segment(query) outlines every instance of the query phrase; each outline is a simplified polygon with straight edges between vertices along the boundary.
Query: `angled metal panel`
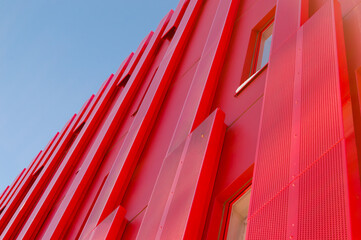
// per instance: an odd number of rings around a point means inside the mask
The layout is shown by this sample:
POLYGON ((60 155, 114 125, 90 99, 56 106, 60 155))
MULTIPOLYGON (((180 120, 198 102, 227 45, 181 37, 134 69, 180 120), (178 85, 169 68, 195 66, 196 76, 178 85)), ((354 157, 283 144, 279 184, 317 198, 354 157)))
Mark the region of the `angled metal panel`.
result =
MULTIPOLYGON (((68 122, 63 129, 60 135, 61 142, 57 146, 57 147, 53 156, 50 160, 46 162, 42 172, 40 174, 35 180, 34 184, 30 188, 22 199, 20 204, 22 207, 17 209, 8 222, 6 227, 2 233, 0 237, 6 239, 14 238, 17 233, 16 230, 18 229, 19 225, 23 223, 27 217, 27 215, 32 208, 39 196, 39 194, 43 189, 45 187, 50 176, 53 172, 54 165, 56 166, 57 159, 58 159, 60 154, 57 155, 59 149, 62 145, 62 142, 66 141, 65 137, 63 137, 64 133, 66 132, 73 121, 75 117, 75 114, 68 122)), ((12 204, 16 205, 18 203, 14 200, 13 202, 8 205, 12 204)))
POLYGON ((150 198, 146 211, 137 235, 137 239, 154 239, 158 231, 160 223, 171 189, 176 172, 181 158, 185 143, 185 140, 171 153, 164 159, 161 169, 159 173, 150 198))
MULTIPOLYGON (((12 237, 18 233, 14 230, 18 227, 17 226, 26 220, 28 216, 29 212, 33 207, 38 199, 39 199, 42 192, 47 185, 50 178, 54 172, 54 170, 58 167, 59 161, 62 161, 65 153, 63 152, 70 147, 69 144, 74 133, 73 131, 78 121, 83 115, 87 108, 90 101, 93 97, 84 104, 79 113, 79 114, 77 119, 75 114, 67 123, 62 130, 59 136, 58 140, 60 141, 57 145, 55 149, 52 150, 53 154, 48 153, 45 157, 45 159, 50 159, 45 162, 44 168, 39 177, 36 179, 34 184, 22 201, 23 208, 18 208, 12 219, 10 221, 6 230, 2 235, 5 239, 12 237)), ((33 223, 37 225, 37 222, 33 223)))
MULTIPOLYGON (((59 238, 71 219, 71 214, 82 196, 84 191, 89 187, 91 180, 94 176, 99 166, 107 148, 115 133, 115 130, 121 121, 132 100, 136 93, 141 82, 142 78, 137 78, 138 81, 134 81, 132 77, 125 86, 107 118, 101 128, 100 132, 97 136, 80 169, 60 205, 46 229, 44 235, 45 238, 56 237, 54 238, 59 238)), ((160 25, 162 29, 164 22, 168 21, 169 16, 167 15, 160 25)), ((155 56, 146 56, 148 60, 153 58, 155 56)), ((158 44, 160 41, 152 41, 153 44, 158 44)), ((150 48, 156 47, 155 45, 151 45, 150 48)), ((116 85, 118 81, 114 81, 114 85, 116 85)), ((153 38, 157 39, 157 35, 153 38)))
POLYGON ((9 220, 13 215, 16 210, 19 206, 22 199, 27 192, 33 180, 32 174, 41 160, 40 158, 43 152, 44 151, 40 151, 36 157, 34 159, 28 168, 29 169, 24 169, 17 183, 14 187, 12 193, 11 191, 7 199, 3 202, 3 206, 0 208, 4 208, 3 209, 0 216, 0 232, 3 232, 5 227, 6 227, 9 222, 9 220))
MULTIPOLYGON (((48 184, 44 193, 36 204, 35 208, 27 220, 18 236, 19 239, 28 238, 36 234, 44 220, 44 216, 51 210, 51 203, 57 198, 54 198, 62 187, 70 171, 75 164, 84 147, 88 142, 104 112, 107 108, 109 104, 109 100, 117 88, 116 84, 127 65, 132 55, 131 53, 128 58, 126 58, 120 66, 116 74, 111 79, 108 86, 102 94, 102 87, 93 103, 93 110, 89 106, 85 112, 90 114, 89 119, 76 137, 76 138, 72 140, 71 145, 65 156, 53 177, 48 184)), ((75 126, 72 126, 70 131, 73 132, 75 126)), ((84 112, 76 119, 79 120, 84 113, 84 112)), ((71 137, 71 133, 69 137, 71 137)))
MULTIPOLYGON (((11 193, 12 192, 13 192, 15 187, 18 183, 18 182, 25 172, 26 170, 26 168, 24 168, 16 178, 12 184, 5 189, 2 195, 2 197, 0 203, 0 209, 3 209, 3 205, 4 203, 11 193)), ((39 152, 38 155, 40 154, 39 152)))
MULTIPOLYGON (((2 193, 0 199, 0 205, 1 203, 2 202, 4 197, 6 197, 7 193, 8 195, 9 189, 11 187, 7 186, 2 193)), ((19 177, 21 173, 20 173, 11 185, 15 184, 15 183, 19 177)))
POLYGON ((185 103, 183 105, 183 109, 172 138, 168 153, 173 151, 187 136, 195 128, 208 116, 211 106, 217 84, 220 71, 223 65, 223 61, 227 51, 228 43, 230 39, 240 0, 228 0, 226 1, 220 1, 217 10, 216 15, 213 21, 212 26, 205 45, 203 49, 202 55, 197 67, 197 69, 192 81, 185 103))
POLYGON ((154 33, 152 32, 150 32, 141 42, 136 51, 130 62, 125 70, 122 75, 117 84, 118 85, 119 85, 123 82, 121 81, 126 81, 126 78, 129 78, 131 74, 132 74, 142 55, 151 39, 154 33))
POLYGON ((156 238, 165 239, 200 239, 202 235, 205 220, 216 174, 225 131, 224 114, 221 110, 217 109, 196 129, 192 132, 191 136, 187 139, 173 182, 158 230, 156 238))
POLYGON ((172 17, 167 25, 167 26, 164 32, 163 33, 162 38, 166 37, 169 34, 174 31, 178 26, 182 18, 189 3, 189 0, 181 0, 178 4, 172 17))
MULTIPOLYGON (((122 197, 128 184, 137 162, 140 149, 147 137, 166 93, 173 73, 182 54, 183 48, 190 34, 199 9, 201 1, 194 0, 190 4, 176 34, 173 39, 161 63, 141 106, 127 135, 116 159, 108 178, 98 199, 94 207, 95 211, 92 212, 83 231, 82 235, 87 234, 92 225, 98 223, 114 209, 114 204, 118 202, 122 197)), ((165 31, 163 27, 162 32, 165 31)))
POLYGON ((119 206, 100 223, 98 224, 96 228, 91 231, 89 235, 84 238, 84 239, 89 240, 96 240, 103 239, 112 240, 119 239, 119 238, 122 234, 124 230, 126 225, 127 220, 126 222, 125 216, 126 210, 121 206, 119 206))
POLYGON ((319 10, 292 36, 271 54, 264 99, 263 112, 257 156, 255 166, 252 194, 247 233, 248 239, 272 238, 279 239, 358 239, 360 235, 359 227, 360 217, 356 196, 360 196, 359 175, 350 176, 349 168, 357 163, 355 142, 350 140, 354 134, 352 120, 348 82, 346 71, 343 42, 342 21, 339 4, 335 1, 329 1, 319 10), (353 191, 350 197, 349 188, 353 191))

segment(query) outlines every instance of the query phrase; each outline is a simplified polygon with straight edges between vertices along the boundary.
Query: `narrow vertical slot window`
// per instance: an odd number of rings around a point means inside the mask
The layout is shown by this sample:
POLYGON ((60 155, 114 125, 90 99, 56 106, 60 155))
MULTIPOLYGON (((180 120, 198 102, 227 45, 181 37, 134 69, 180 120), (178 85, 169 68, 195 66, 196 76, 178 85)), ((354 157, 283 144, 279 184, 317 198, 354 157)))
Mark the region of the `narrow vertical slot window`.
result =
POLYGON ((246 189, 241 195, 230 204, 228 227, 227 235, 226 239, 235 239, 242 240, 246 239, 247 220, 248 214, 249 204, 250 202, 251 188, 246 189))
POLYGON ((274 22, 275 6, 271 11, 266 14, 253 28, 250 33, 249 43, 245 57, 245 60, 243 66, 243 70, 240 81, 240 86, 236 89, 234 97, 236 97, 251 83, 266 69, 270 58, 272 41, 273 36, 274 22))
POLYGON ((253 67, 252 72, 251 70, 251 75, 261 69, 268 63, 270 54, 270 50, 271 46, 274 22, 273 20, 265 26, 258 34, 258 35, 255 48, 256 50, 256 57, 254 58, 253 67))

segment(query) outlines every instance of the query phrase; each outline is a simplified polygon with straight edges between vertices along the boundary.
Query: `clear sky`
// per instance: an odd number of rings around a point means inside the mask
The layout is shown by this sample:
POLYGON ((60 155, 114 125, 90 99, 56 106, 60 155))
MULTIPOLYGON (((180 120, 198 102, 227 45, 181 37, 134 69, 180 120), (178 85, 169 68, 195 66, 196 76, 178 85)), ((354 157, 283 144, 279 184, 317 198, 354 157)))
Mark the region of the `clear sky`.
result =
POLYGON ((130 52, 135 51, 143 38, 152 30, 154 31, 165 14, 177 6, 178 0, 49 0, 0 0, 0 194, 16 177, 46 145, 56 132, 60 131, 70 117, 80 109, 82 105, 92 94, 96 93, 102 83, 110 74, 115 72, 122 61, 130 52))

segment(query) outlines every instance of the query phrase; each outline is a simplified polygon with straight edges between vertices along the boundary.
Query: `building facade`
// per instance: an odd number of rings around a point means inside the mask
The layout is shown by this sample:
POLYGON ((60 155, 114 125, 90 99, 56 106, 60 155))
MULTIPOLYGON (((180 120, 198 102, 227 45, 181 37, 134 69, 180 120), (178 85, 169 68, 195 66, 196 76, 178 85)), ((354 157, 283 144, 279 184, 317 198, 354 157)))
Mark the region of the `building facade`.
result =
POLYGON ((360 102, 361 80, 361 0, 181 0, 178 6, 164 17, 155 31, 146 36, 137 49, 124 60, 118 69, 66 124, 2 194, 0 200, 0 239, 307 239, 361 239, 361 191, 360 184, 361 128, 360 102))

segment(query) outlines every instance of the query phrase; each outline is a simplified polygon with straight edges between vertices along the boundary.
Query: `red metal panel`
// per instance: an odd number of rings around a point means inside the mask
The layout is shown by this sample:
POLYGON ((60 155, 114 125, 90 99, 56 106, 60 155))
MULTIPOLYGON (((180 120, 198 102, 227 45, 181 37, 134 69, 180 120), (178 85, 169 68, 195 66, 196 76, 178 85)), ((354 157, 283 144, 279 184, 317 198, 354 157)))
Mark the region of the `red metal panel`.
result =
MULTIPOLYGON (((29 168, 27 172, 26 170, 28 169, 24 168, 19 175, 18 175, 16 179, 11 186, 7 195, 4 198, 2 202, 1 200, 0 209, 4 209, 8 202, 12 197, 14 193, 22 182, 25 176, 25 173, 29 172, 29 168)), ((32 163, 30 167, 34 166, 33 165, 33 163, 32 163)), ((38 156, 39 156, 41 152, 39 152, 38 156)))
MULTIPOLYGON (((29 217, 18 237, 20 239, 29 237, 32 235, 37 234, 36 229, 39 229, 44 218, 44 214, 47 214, 50 209, 51 203, 57 199, 53 198, 58 194, 68 176, 69 172, 73 167, 85 145, 89 140, 89 138, 93 132, 108 106, 108 102, 116 89, 116 83, 127 65, 132 55, 132 53, 121 65, 118 70, 116 75, 112 78, 108 88, 106 88, 103 94, 97 95, 93 105, 94 109, 89 118, 90 120, 86 122, 79 134, 71 145, 57 171, 48 185, 44 193, 41 197, 32 213, 29 217)), ((92 109, 88 106, 86 113, 90 112, 92 109)), ((78 119, 82 117, 79 115, 78 119)), ((98 92, 101 93, 102 89, 98 92)))
POLYGON ((251 1, 242 1, 239 11, 240 16, 235 22, 227 53, 220 77, 221 81, 218 82, 217 89, 214 99, 212 109, 219 107, 226 113, 225 123, 229 126, 238 119, 240 113, 245 111, 255 100, 263 95, 267 70, 263 71, 257 78, 248 85, 244 91, 236 97, 234 96, 235 90, 239 87, 241 83, 249 77, 249 70, 251 66, 245 66, 248 61, 251 63, 252 55, 248 56, 248 51, 253 52, 254 47, 254 43, 251 36, 254 35, 255 28, 261 28, 260 23, 265 20, 268 20, 274 16, 274 12, 276 1, 251 1), (244 9, 249 2, 254 2, 250 9, 244 9), (247 46, 252 49, 249 51, 247 46))
MULTIPOLYGON (((16 178, 12 184, 5 189, 2 195, 2 197, 0 203, 0 209, 4 209, 3 204, 5 201, 9 196, 10 193, 11 195, 11 191, 12 193, 15 187, 18 183, 19 179, 22 177, 26 170, 26 168, 24 168, 21 172, 16 178)), ((40 154, 39 152, 38 155, 40 154)))
POLYGON ((287 204, 288 198, 288 187, 283 191, 281 191, 272 198, 272 201, 267 202, 267 206, 258 209, 250 215, 249 213, 247 221, 247 240, 270 239, 296 239, 295 237, 291 238, 286 236, 286 224, 287 214, 284 209, 287 204))
MULTIPOLYGON (((18 199, 19 199, 19 197, 24 195, 21 195, 17 197, 17 194, 25 194, 24 189, 28 189, 28 184, 32 181, 32 177, 31 177, 34 173, 38 172, 40 168, 44 165, 44 163, 47 159, 43 156, 47 156, 51 151, 56 145, 59 138, 59 132, 57 132, 54 137, 50 140, 44 150, 45 151, 40 151, 39 153, 28 168, 28 171, 22 175, 21 181, 17 182, 16 187, 11 189, 13 190, 10 193, 9 197, 5 203, 3 204, 7 204, 9 200, 11 200, 12 197, 15 192, 17 193, 13 196, 18 199)), ((5 206, 1 206, 0 209, 3 207, 5 206)), ((0 226, 1 231, 3 230, 0 226)), ((17 203, 17 201, 14 202, 17 203)), ((3 218, 6 219, 6 217, 3 218)), ((0 225, 1 226, 1 222, 0 225)))
POLYGON ((160 171, 156 182, 149 202, 141 225, 137 235, 137 239, 154 239, 159 229, 160 222, 168 199, 175 175, 181 158, 184 147, 185 142, 183 142, 171 153, 164 159, 163 164, 160 171))
MULTIPOLYGON (((120 117, 122 117, 122 112, 127 105, 127 101, 121 101, 125 99, 121 97, 106 119, 104 125, 100 126, 100 131, 98 135, 96 135, 90 149, 86 154, 85 159, 60 204, 54 211, 55 213, 50 221, 47 225, 44 233, 42 233, 44 238, 48 238, 52 237, 59 238, 64 232, 64 228, 69 225, 72 218, 72 213, 81 199, 84 191, 86 191, 100 163, 120 121, 120 117), (123 107, 119 107, 120 104, 124 104, 123 107)), ((103 110, 94 110, 94 113, 99 114, 99 112, 105 113, 110 104, 109 100, 116 91, 117 91, 116 86, 117 81, 124 70, 128 61, 126 61, 122 68, 123 69, 116 78, 114 76, 110 83, 110 87, 107 89, 99 103, 103 110)), ((77 154, 73 154, 63 162, 67 162, 65 167, 69 170, 60 170, 62 175, 71 170, 74 165, 73 161, 75 161, 77 154)), ((95 116, 88 121, 84 128, 91 128, 87 124, 94 121, 95 116)), ((125 89, 120 95, 124 97, 127 92, 125 89)), ((99 119, 104 116, 98 115, 99 119)), ((80 139, 86 138, 83 135, 80 139)))
MULTIPOLYGON (((172 137, 173 132, 178 120, 185 99, 203 49, 204 43, 206 42, 208 33, 218 6, 218 1, 209 1, 201 6, 199 17, 194 25, 194 29, 186 45, 183 49, 183 55, 177 66, 161 108, 154 125, 138 161, 137 166, 127 188, 121 204, 127 209, 126 219, 133 219, 127 226, 124 235, 125 239, 135 239, 138 229, 142 220, 143 214, 139 214, 148 203, 155 183, 167 151, 167 147, 172 137)), ((173 41, 167 37, 165 43, 169 44, 173 41)), ((159 63, 154 63, 153 66, 158 66, 159 63)), ((161 50, 163 51, 163 45, 161 50)))
POLYGON ((78 116, 72 118, 30 165, 0 197, 0 239, 118 239, 191 238, 214 239, 226 236, 228 207, 245 184, 250 184, 254 158, 256 160, 248 228, 248 239, 314 239, 333 238, 338 239, 361 238, 361 216, 359 208, 361 204, 360 169, 355 142, 361 134, 359 92, 355 70, 361 66, 359 17, 361 1, 341 0, 342 8, 333 0, 276 0, 208 0, 181 0, 174 13, 170 12, 162 21, 155 32, 151 32, 140 44, 135 54, 131 54, 119 68, 83 106, 78 116), (276 13, 269 66, 235 98, 234 91, 248 76, 253 54, 255 34, 276 13), (218 168, 218 156, 224 133, 224 122, 229 125, 218 168), (226 118, 212 115, 204 122, 210 111, 218 108, 226 112, 226 118), (343 37, 347 42, 347 68, 343 37))
MULTIPOLYGON (((94 180, 92 184, 92 188, 88 191, 84 197, 84 198, 89 201, 83 201, 76 211, 74 211, 73 216, 77 216, 75 221, 72 221, 70 229, 62 234, 61 238, 66 239, 79 239, 79 236, 81 232, 81 230, 84 226, 85 225, 85 221, 89 215, 95 203, 96 198, 98 197, 108 175, 106 175, 103 180, 104 181, 95 181, 98 179, 94 179, 94 180)), ((39 235, 41 234, 40 232, 39 235)))
MULTIPOLYGON (((12 226, 7 231, 7 233, 3 233, 4 238, 10 237, 12 233, 12 235, 16 234, 12 228, 16 227, 20 222, 26 220, 26 215, 30 212, 28 211, 35 202, 34 201, 39 198, 41 193, 52 175, 54 170, 58 167, 59 161, 63 159, 64 151, 67 151, 69 147, 69 141, 71 141, 72 136, 75 125, 78 121, 74 120, 76 115, 74 115, 72 119, 66 124, 60 135, 59 140, 62 141, 58 144, 52 157, 46 164, 42 173, 36 181, 34 185, 30 190, 28 194, 24 199, 22 204, 24 208, 18 210, 16 214, 14 214, 15 218, 12 219, 12 226)), ((77 120, 82 117, 86 109, 89 103, 89 101, 83 105, 77 120)), ((35 232, 30 231, 29 234, 33 234, 35 232)), ((46 158, 50 156, 48 154, 46 158)), ((33 223, 37 225, 37 222, 33 223)))
MULTIPOLYGON (((116 159, 108 178, 98 199, 94 207, 97 211, 93 211, 88 220, 86 227, 91 223, 97 223, 106 217, 114 208, 114 204, 121 199, 128 184, 137 162, 142 145, 147 138, 165 95, 175 68, 181 56, 182 49, 187 40, 190 33, 200 5, 200 1, 193 0, 185 14, 184 21, 181 22, 179 29, 173 39, 163 59, 141 106, 128 133, 116 159)), ((84 228, 82 235, 89 229, 84 228)))
POLYGON ((24 169, 17 183, 3 203, 2 207, 3 209, 0 216, 0 232, 3 232, 4 229, 8 223, 10 218, 11 218, 16 210, 20 205, 21 200, 27 192, 32 183, 34 179, 32 176, 32 174, 39 163, 41 159, 40 158, 41 154, 42 156, 43 151, 40 151, 36 157, 34 159, 28 168, 29 169, 24 169))
MULTIPOLYGON (((180 113, 183 105, 178 103, 183 101, 186 97, 187 90, 189 86, 195 71, 195 65, 185 74, 183 74, 178 70, 172 78, 173 79, 166 96, 162 103, 162 107, 158 115, 148 139, 140 156, 135 170, 122 201, 122 205, 127 209, 126 219, 133 219, 133 221, 129 223, 124 234, 125 239, 134 239, 142 221, 142 214, 138 213, 147 206, 152 193, 153 188, 160 170, 167 151, 167 147, 170 141, 180 113)), ((157 56, 159 61, 163 56, 157 56)), ((180 64, 178 67, 180 68, 185 65, 180 64)), ((183 56, 181 63, 185 61, 183 56)), ((159 62, 158 63, 154 63, 154 65, 158 66, 159 62)), ((184 52, 190 51, 186 48, 184 52)))
MULTIPOLYGON (((295 66, 295 55, 296 39, 293 35, 280 49, 270 56, 264 97, 262 114, 261 119, 260 134, 255 164, 255 172, 252 191, 252 198, 250 208, 250 215, 259 208, 273 196, 284 186, 289 182, 289 166, 290 156, 292 119, 293 97, 293 82, 295 66)), ((283 204, 285 212, 287 208, 287 199, 283 204)), ((283 217, 280 210, 279 215, 283 217)))
POLYGON ((48 157, 53 153, 53 151, 56 147, 60 140, 60 136, 58 131, 55 136, 53 138, 49 144, 46 148, 44 152, 41 154, 39 163, 34 172, 38 172, 40 168, 42 168, 47 161, 48 161, 48 157))
MULTIPOLYGON (((161 46, 157 48, 158 50, 154 60, 144 76, 137 75, 137 78, 142 80, 141 85, 134 99, 130 105, 130 107, 124 115, 124 119, 121 124, 109 147, 98 171, 91 185, 91 187, 83 196, 82 202, 77 209, 77 213, 72 213, 77 216, 76 220, 72 222, 69 229, 66 234, 66 238, 74 239, 82 229, 90 213, 98 195, 96 195, 102 181, 109 172, 114 161, 128 131, 134 119, 130 114, 134 112, 144 93, 150 81, 152 76, 168 47, 169 43, 167 40, 166 42, 162 42, 161 46)), ((112 109, 120 96, 122 92, 118 92, 114 97, 110 109, 112 109)), ((70 179, 67 184, 65 192, 68 188, 73 179, 70 179)), ((129 212, 127 208, 128 219, 132 219, 134 215, 129 216, 129 212)), ((81 166, 78 162, 77 170, 81 166)), ((103 124, 104 120, 100 123, 103 124)), ((149 47, 153 47, 150 44, 149 47)), ((133 72, 132 76, 134 76, 133 72)), ((131 210, 130 214, 132 214, 131 210)))
POLYGON ((144 208, 143 211, 139 212, 139 214, 135 217, 130 220, 129 221, 123 234, 121 238, 123 240, 129 240, 136 239, 138 231, 140 227, 144 214, 144 208))
POLYGON ((272 40, 271 53, 278 50, 290 36, 294 35, 299 28, 301 24, 307 19, 308 14, 303 11, 308 11, 307 4, 306 4, 308 0, 297 0, 293 1, 285 0, 278 0, 277 3, 274 28, 272 36, 272 40))
POLYGON ((225 131, 224 118, 224 113, 217 109, 196 129, 192 133, 185 143, 185 147, 181 157, 165 208, 157 234, 157 238, 166 239, 191 239, 189 238, 199 239, 202 234, 209 202, 218 165, 219 157, 222 146, 225 131))
POLYGON ((90 240, 97 240, 101 239, 114 240, 119 238, 124 230, 126 222, 125 218, 124 218, 126 210, 121 206, 118 206, 115 210, 96 227, 89 235, 85 237, 85 239, 90 240))
MULTIPOLYGON (((155 72, 168 47, 169 43, 168 41, 164 41, 161 45, 155 58, 152 64, 147 72, 134 100, 126 114, 126 116, 122 123, 122 124, 112 142, 111 148, 102 162, 102 165, 97 174, 97 178, 102 178, 103 175, 109 173, 113 164, 124 141, 130 127, 132 123, 137 112, 137 108, 144 97, 147 90, 151 82, 155 72)), ((126 218, 131 219, 138 214, 141 209, 143 209, 147 202, 144 196, 138 196, 132 202, 133 206, 138 206, 137 203, 142 202, 146 202, 138 208, 130 207, 122 203, 122 206, 127 209, 126 218)), ((145 181, 146 184, 139 184, 140 188, 136 189, 143 193, 145 192, 140 189, 147 189, 151 185, 149 181, 145 181), (149 184, 147 188, 148 182, 149 184)), ((155 165, 147 161, 147 164, 151 164, 151 172, 147 172, 147 174, 152 175, 152 172, 156 172, 155 165)), ((87 196, 85 201, 89 201, 89 197, 87 196)), ((139 162, 138 166, 145 166, 140 163, 139 162)), ((94 179, 94 183, 100 181, 95 179, 94 179)), ((135 172, 139 175, 139 169, 135 172)), ((73 231, 73 227, 69 230, 73 231)), ((146 176, 142 174, 142 177, 146 176)), ((149 188, 148 191, 152 191, 149 188)), ((129 193, 128 189, 126 193, 129 193)), ((85 218, 84 222, 87 220, 85 218)))
MULTIPOLYGON (((361 94, 361 90, 360 86, 361 80, 361 47, 360 43, 361 35, 361 28, 358 27, 359 23, 359 19, 361 15, 361 2, 359 1, 358 5, 353 8, 343 19, 344 34, 347 59, 347 68, 349 73, 350 87, 350 91, 352 102, 352 114, 354 118, 354 124, 358 154, 358 158, 361 159, 361 110, 360 106, 361 94)), ((360 174, 361 172, 361 168, 359 168, 360 174)), ((359 166, 361 163, 359 161, 359 166)))
MULTIPOLYGON (((147 54, 154 54, 155 49, 159 46, 161 33, 163 32, 165 27, 171 16, 172 11, 164 17, 156 31, 148 47, 143 55, 145 57, 140 60, 143 64, 141 68, 136 68, 135 72, 136 74, 131 76, 131 77, 123 92, 121 93, 126 93, 121 98, 118 104, 114 107, 115 111, 119 111, 119 109, 125 111, 126 104, 130 104, 132 96, 134 96, 136 91, 139 86, 142 79, 143 75, 149 66, 150 62, 154 57, 154 55, 144 55, 147 54)), ((103 218, 99 220, 100 215, 104 208, 96 205, 101 204, 106 204, 98 199, 102 197, 104 189, 111 190, 107 184, 111 184, 113 180, 109 180, 112 175, 112 171, 108 177, 102 192, 100 194, 94 208, 97 210, 92 212, 87 221, 87 223, 84 227, 82 234, 80 237, 81 238, 89 232, 92 228, 109 214, 113 209, 108 209, 103 218)), ((134 121, 132 125, 133 127, 137 128, 140 122, 134 123, 138 120, 143 118, 143 114, 137 114, 134 121)), ((125 141, 133 141, 132 136, 128 134, 125 141)), ((114 205, 114 199, 110 201, 114 205)), ((136 133, 130 129, 129 132, 136 133)), ((123 142, 122 149, 119 151, 122 151, 124 144, 123 142)), ((131 175, 131 172, 126 173, 131 175)), ((119 199, 115 201, 120 201, 119 199)), ((93 161, 93 159, 89 159, 93 161)), ((113 208, 114 206, 110 207, 113 208)))
MULTIPOLYGON (((56 139, 56 143, 52 145, 50 150, 44 155, 43 154, 42 163, 38 165, 34 172, 33 170, 32 176, 38 176, 46 163, 45 173, 40 176, 39 181, 35 182, 34 187, 36 188, 31 188, 30 193, 24 198, 22 206, 23 204, 24 208, 26 206, 30 208, 29 203, 34 200, 32 200, 38 193, 38 191, 41 191, 43 184, 47 183, 46 177, 49 171, 51 172, 52 167, 50 167, 51 165, 55 166, 58 164, 52 159, 56 159, 59 157, 56 157, 56 156, 58 152, 62 152, 62 150, 58 151, 58 146, 60 141, 61 145, 61 146, 65 146, 64 142, 68 141, 61 139, 66 137, 64 135, 67 130, 73 121, 75 117, 75 116, 70 120, 68 122, 64 127, 60 135, 58 134, 55 136, 60 136, 56 139), (52 156, 52 155, 55 150, 54 156, 52 156), (50 162, 48 164, 48 161, 52 161, 50 162), (38 183, 40 182, 41 184, 38 183)), ((91 97, 83 106, 80 111, 80 113, 84 112, 89 103, 93 97, 91 97)), ((23 214, 19 214, 20 217, 23 214)), ((82 116, 82 114, 79 115, 82 116)))
MULTIPOLYGON (((3 200, 3 196, 5 198, 7 195, 9 191, 9 186, 7 186, 2 193, 0 198, 0 202, 4 201, 3 200)), ((17 176, 17 177, 12 184, 13 186, 19 177, 21 173, 17 176)))
POLYGON ((245 183, 251 184, 251 180, 253 173, 253 163, 255 158, 258 135, 258 129, 262 106, 262 98, 259 99, 245 111, 241 112, 237 121, 229 127, 227 129, 216 179, 213 190, 212 198, 208 215, 209 216, 202 239, 218 239, 218 236, 223 234, 222 228, 226 219, 226 216, 222 216, 222 212, 226 215, 227 213, 226 203, 235 198, 245 183))
MULTIPOLYGON (((111 80, 113 79, 114 75, 115 74, 111 74, 108 78, 102 85, 95 96, 94 93, 86 103, 85 103, 80 111, 81 112, 85 111, 84 113, 78 121, 77 125, 74 129, 73 132, 77 131, 83 123, 85 123, 91 114, 96 105, 101 98, 104 92, 108 87, 111 80)), ((131 53, 125 61, 126 62, 130 61, 133 55, 133 53, 131 53)))
POLYGON ((170 34, 177 28, 181 20, 188 5, 190 0, 180 0, 180 2, 178 4, 172 17, 167 25, 167 26, 164 32, 163 33, 162 38, 163 38, 170 34))
MULTIPOLYGON (((350 102, 350 93, 345 54, 342 25, 341 10, 337 1, 330 1, 318 10, 304 26, 303 66, 302 99, 302 114, 304 119, 301 123, 301 134, 304 133, 301 141, 300 170, 309 167, 315 173, 310 173, 304 184, 309 187, 308 181, 320 175, 311 166, 315 164, 312 160, 316 159, 322 154, 329 152, 334 148, 338 149, 339 153, 329 160, 327 167, 323 169, 323 174, 329 177, 320 179, 319 184, 332 188, 332 195, 328 196, 323 202, 320 193, 320 199, 314 199, 315 203, 324 202, 325 207, 333 210, 324 210, 324 214, 333 215, 328 222, 318 221, 323 229, 333 229, 319 233, 325 237, 332 233, 337 238, 342 236, 359 240, 361 234, 359 227, 361 220, 358 211, 361 202, 355 196, 360 195, 359 175, 350 174, 357 163, 354 135, 350 102), (314 45, 315 36, 319 39, 320 45, 314 45), (341 147, 338 146, 337 142, 341 142, 341 147), (352 194, 347 193, 351 190, 352 194)), ((300 235, 307 237, 306 232, 301 230, 300 235)), ((304 208, 299 211, 305 211, 309 205, 305 203, 304 208)), ((319 213, 314 213, 313 218, 317 219, 319 213)), ((327 191, 321 186, 319 192, 327 191)), ((303 219, 303 224, 308 225, 305 221, 307 217, 303 219)), ((309 226, 311 230, 317 231, 314 227, 309 226)), ((300 201, 308 201, 302 197, 300 201)), ((300 182, 300 188, 304 187, 300 182)))
MULTIPOLYGON (((300 145, 301 127, 300 122, 302 109, 301 107, 302 73, 304 67, 302 62, 303 58, 302 54, 303 50, 303 31, 298 31, 297 34, 296 44, 295 65, 295 71, 293 93, 293 97, 292 104, 293 102, 292 123, 292 139, 290 149, 290 160, 291 162, 289 172, 289 182, 293 181, 300 171, 300 145)), ((298 217, 299 193, 299 188, 294 186, 296 184, 298 185, 297 179, 292 185, 289 191, 288 202, 291 204, 288 204, 288 217, 287 221, 293 223, 288 225, 286 236, 297 236, 298 217)))
POLYGON ((347 193, 344 173, 345 169, 344 160, 345 162, 344 149, 344 139, 333 146, 304 171, 300 173, 299 179, 295 182, 296 186, 292 185, 288 188, 294 188, 299 184, 299 190, 298 225, 298 232, 296 236, 300 239, 359 239, 359 237, 351 238, 349 220, 347 212, 349 211, 346 204, 348 195, 347 193))
POLYGON ((138 48, 135 53, 133 58, 131 60, 127 67, 123 73, 117 84, 118 85, 120 84, 127 79, 128 79, 133 72, 141 57, 145 49, 152 37, 154 33, 155 32, 150 32, 142 41, 138 47, 138 48))
POLYGON ((182 112, 173 136, 168 152, 171 152, 185 139, 187 135, 201 123, 209 113, 213 99, 223 61, 227 51, 228 44, 232 31, 239 4, 239 0, 229 0, 227 1, 220 1, 218 6, 217 11, 200 60, 198 64, 196 72, 189 90, 187 98, 183 106, 182 112))
POLYGON ((292 128, 293 96, 296 49, 296 38, 295 33, 299 26, 299 6, 300 1, 285 1, 281 0, 277 2, 274 30, 272 40, 271 53, 268 68, 261 120, 260 129, 260 134, 257 149, 252 187, 252 194, 247 229, 247 233, 248 239, 286 239, 288 211, 288 191, 284 191, 280 194, 276 194, 289 182, 290 157, 292 128), (262 208, 268 203, 269 208, 262 208))
POLYGON ((349 176, 347 166, 357 161, 354 142, 346 139, 353 136, 353 125, 348 123, 352 118, 350 111, 348 82, 345 66, 341 12, 336 1, 329 1, 309 19, 297 33, 297 46, 295 37, 291 37, 271 55, 269 74, 267 80, 262 123, 254 176, 254 180, 247 235, 249 239, 272 238, 323 239, 328 238, 343 239, 360 238, 358 226, 360 221, 357 211, 356 199, 350 198, 348 191, 352 188, 353 194, 360 195, 359 175, 349 176), (288 77, 280 75, 287 71, 288 64, 277 62, 284 53, 288 53, 288 58, 283 58, 282 61, 293 62, 288 77), (269 125, 270 119, 278 119, 271 114, 281 115, 282 120, 269 125), (280 93, 286 87, 288 94, 280 93), (282 73, 275 71, 282 66, 282 73), (283 136, 276 136, 283 132, 283 136), (351 236, 351 226, 353 231, 351 236))
MULTIPOLYGON (((55 151, 53 158, 47 162, 44 168, 44 171, 41 172, 40 176, 36 178, 34 183, 29 190, 25 196, 21 196, 18 200, 21 201, 21 208, 17 208, 11 219, 9 220, 5 229, 0 237, 4 239, 14 238, 17 233, 18 226, 26 219, 27 215, 32 208, 34 202, 39 196, 39 195, 45 186, 47 182, 49 177, 52 173, 55 164, 56 168, 56 161, 59 157, 59 149, 62 145, 65 140, 64 134, 68 129, 72 122, 74 124, 73 119, 74 121, 75 115, 65 126, 62 131, 60 135, 61 143, 57 145, 57 149, 55 151)), ((13 201, 13 204, 17 204, 16 201, 13 201)))
MULTIPOLYGON (((339 0, 337 1, 341 4, 342 16, 345 17, 349 14, 352 9, 356 8, 356 5, 361 3, 361 1, 359 0, 339 0)), ((321 7, 329 1, 330 0, 309 0, 309 12, 310 16, 311 16, 317 12, 321 7)), ((357 46, 357 43, 356 45, 353 46, 357 46)))
POLYGON ((218 159, 222 145, 225 128, 224 122, 224 114, 218 109, 207 118, 187 139, 185 143, 183 143, 165 159, 156 183, 141 226, 136 239, 145 239, 164 238, 165 236, 170 239, 181 239, 182 236, 186 238, 192 236, 195 238, 201 236, 204 222, 213 182, 218 164, 218 159))

